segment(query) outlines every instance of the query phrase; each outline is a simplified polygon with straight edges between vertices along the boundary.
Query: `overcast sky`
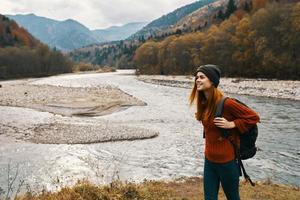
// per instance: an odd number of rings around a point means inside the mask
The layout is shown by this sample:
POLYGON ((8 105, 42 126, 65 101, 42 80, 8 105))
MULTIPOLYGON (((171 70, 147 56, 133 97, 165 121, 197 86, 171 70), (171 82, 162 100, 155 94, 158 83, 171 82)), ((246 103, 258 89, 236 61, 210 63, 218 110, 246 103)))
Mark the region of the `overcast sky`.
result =
POLYGON ((121 25, 132 22, 139 22, 144 21, 149 22, 182 6, 197 1, 195 0, 0 0, 0 14, 24 14, 33 13, 36 15, 58 20, 73 19, 81 23, 91 29, 107 28, 107 27, 115 25, 121 25))

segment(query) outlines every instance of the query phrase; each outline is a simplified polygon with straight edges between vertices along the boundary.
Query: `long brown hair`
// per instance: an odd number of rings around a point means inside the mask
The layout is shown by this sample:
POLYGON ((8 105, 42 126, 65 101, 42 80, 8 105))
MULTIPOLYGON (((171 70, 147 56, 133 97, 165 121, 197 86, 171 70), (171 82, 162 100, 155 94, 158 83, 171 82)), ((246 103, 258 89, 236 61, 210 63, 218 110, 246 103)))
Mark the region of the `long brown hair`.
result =
POLYGON ((197 88, 196 81, 195 79, 194 86, 190 95, 189 99, 190 107, 195 101, 196 103, 197 111, 195 114, 196 119, 200 121, 205 120, 213 119, 217 105, 217 104, 221 99, 223 95, 223 93, 217 88, 213 86, 212 87, 211 89, 212 91, 210 96, 207 100, 206 98, 203 91, 198 91, 197 88))

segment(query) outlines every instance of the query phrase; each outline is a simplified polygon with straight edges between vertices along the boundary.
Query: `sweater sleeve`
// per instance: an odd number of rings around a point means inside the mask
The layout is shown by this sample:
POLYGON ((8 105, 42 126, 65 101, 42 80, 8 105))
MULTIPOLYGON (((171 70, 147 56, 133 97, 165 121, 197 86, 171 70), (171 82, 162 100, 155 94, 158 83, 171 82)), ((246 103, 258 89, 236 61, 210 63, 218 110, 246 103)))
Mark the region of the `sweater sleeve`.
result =
POLYGON ((234 122, 236 127, 239 131, 242 134, 246 132, 257 123, 260 122, 260 118, 256 112, 246 106, 243 105, 239 103, 233 99, 228 98, 225 102, 224 105, 224 109, 227 109, 230 114, 235 118, 233 121, 234 122))

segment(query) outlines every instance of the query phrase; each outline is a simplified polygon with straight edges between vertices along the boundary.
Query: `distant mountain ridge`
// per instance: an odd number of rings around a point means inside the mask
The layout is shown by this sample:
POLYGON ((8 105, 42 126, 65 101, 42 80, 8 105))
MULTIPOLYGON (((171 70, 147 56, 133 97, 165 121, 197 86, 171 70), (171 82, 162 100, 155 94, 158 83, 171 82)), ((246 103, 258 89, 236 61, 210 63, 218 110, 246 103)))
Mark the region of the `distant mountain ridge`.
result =
POLYGON ((91 31, 97 36, 95 37, 101 38, 105 41, 112 41, 123 40, 125 39, 134 33, 141 29, 146 25, 147 25, 147 22, 132 22, 134 23, 129 23, 122 26, 113 26, 106 29, 99 29, 91 31))
POLYGON ((47 18, 34 15, 35 14, 22 15, 5 15, 8 17, 15 20, 19 25, 27 29, 30 33, 43 42, 47 44, 51 47, 55 47, 61 50, 66 51, 82 47, 90 44, 97 43, 101 42, 92 34, 88 28, 76 21, 70 19, 62 21, 59 21, 47 18))
POLYGON ((37 16, 33 14, 29 14, 23 15, 20 14, 16 15, 5 15, 8 17, 16 21, 18 24, 26 29, 34 36, 51 47, 56 47, 56 48, 64 51, 68 51, 94 44, 116 40, 121 40, 126 38, 140 29, 147 23, 145 22, 131 23, 123 26, 117 27, 112 27, 105 29, 91 30, 75 20, 69 19, 62 21, 55 20, 44 17, 37 16))

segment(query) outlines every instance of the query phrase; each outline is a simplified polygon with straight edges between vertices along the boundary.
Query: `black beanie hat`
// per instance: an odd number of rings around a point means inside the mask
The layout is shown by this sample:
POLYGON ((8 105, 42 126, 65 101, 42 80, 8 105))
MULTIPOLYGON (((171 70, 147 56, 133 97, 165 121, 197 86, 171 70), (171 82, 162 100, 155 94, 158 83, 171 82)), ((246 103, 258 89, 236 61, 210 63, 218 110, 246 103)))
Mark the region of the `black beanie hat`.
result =
POLYGON ((205 74, 213 83, 215 87, 218 87, 221 73, 221 71, 216 65, 208 64, 206 65, 202 65, 199 67, 198 67, 196 72, 195 75, 199 72, 201 72, 205 74))

